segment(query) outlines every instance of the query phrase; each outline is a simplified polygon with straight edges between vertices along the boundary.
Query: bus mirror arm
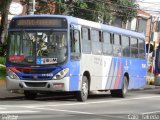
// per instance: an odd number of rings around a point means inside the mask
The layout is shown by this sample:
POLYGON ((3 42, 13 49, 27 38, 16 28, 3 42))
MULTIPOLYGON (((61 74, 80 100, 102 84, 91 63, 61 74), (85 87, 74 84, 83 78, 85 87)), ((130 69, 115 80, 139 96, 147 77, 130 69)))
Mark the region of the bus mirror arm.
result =
POLYGON ((152 52, 152 57, 155 57, 155 51, 152 52))

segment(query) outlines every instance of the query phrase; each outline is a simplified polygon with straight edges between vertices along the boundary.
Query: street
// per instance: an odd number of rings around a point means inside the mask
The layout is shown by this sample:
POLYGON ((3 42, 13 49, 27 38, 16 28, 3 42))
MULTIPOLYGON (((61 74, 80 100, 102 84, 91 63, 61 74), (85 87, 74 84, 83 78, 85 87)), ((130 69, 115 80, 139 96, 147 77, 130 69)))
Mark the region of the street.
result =
MULTIPOLYGON (((5 120, 61 120, 123 120, 134 119, 138 120, 145 119, 150 120, 155 119, 159 120, 160 118, 160 101, 159 103, 160 97, 160 89, 159 87, 146 89, 137 90, 133 90, 129 91, 128 96, 125 98, 112 98, 108 92, 101 94, 90 95, 87 101, 88 102, 81 103, 83 102, 77 102, 72 95, 52 95, 54 94, 48 95, 42 95, 37 98, 38 99, 32 100, 26 100, 23 95, 23 94, 8 93, 9 94, 2 94, 3 90, 5 90, 5 86, 4 88, 1 92, 0 101, 0 119, 5 120)), ((6 90, 4 93, 7 93, 6 90)))

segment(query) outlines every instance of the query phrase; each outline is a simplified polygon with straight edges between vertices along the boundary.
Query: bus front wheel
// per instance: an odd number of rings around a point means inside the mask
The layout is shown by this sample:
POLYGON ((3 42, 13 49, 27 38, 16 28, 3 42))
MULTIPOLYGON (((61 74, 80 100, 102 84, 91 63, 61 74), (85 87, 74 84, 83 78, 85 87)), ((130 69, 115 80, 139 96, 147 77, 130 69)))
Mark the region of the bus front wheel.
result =
POLYGON ((86 76, 83 76, 82 81, 81 90, 77 92, 76 93, 76 97, 77 101, 81 101, 82 102, 86 101, 88 97, 88 92, 89 94, 88 90, 89 92, 88 85, 88 80, 86 76))
POLYGON ((37 93, 36 92, 28 91, 24 91, 24 94, 26 99, 30 99, 31 100, 36 98, 37 97, 37 93))
POLYGON ((122 89, 114 90, 109 91, 111 92, 111 96, 114 97, 119 97, 123 98, 127 95, 128 87, 128 80, 126 76, 124 76, 123 79, 122 89))

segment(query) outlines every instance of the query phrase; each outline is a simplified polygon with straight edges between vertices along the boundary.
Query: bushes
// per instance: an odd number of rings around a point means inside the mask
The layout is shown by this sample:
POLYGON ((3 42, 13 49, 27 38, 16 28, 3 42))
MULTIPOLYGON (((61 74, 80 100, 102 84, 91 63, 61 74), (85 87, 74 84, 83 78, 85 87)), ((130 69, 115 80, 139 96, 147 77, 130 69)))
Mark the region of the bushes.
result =
POLYGON ((1 79, 5 78, 6 72, 6 68, 1 66, 0 67, 0 79, 1 79))
POLYGON ((0 42, 0 56, 6 56, 6 54, 7 44, 1 44, 0 42))
POLYGON ((4 65, 5 65, 6 58, 4 57, 0 57, 0 80, 5 78, 6 73, 6 69, 4 65))
POLYGON ((0 64, 5 65, 6 59, 6 57, 0 57, 0 64))

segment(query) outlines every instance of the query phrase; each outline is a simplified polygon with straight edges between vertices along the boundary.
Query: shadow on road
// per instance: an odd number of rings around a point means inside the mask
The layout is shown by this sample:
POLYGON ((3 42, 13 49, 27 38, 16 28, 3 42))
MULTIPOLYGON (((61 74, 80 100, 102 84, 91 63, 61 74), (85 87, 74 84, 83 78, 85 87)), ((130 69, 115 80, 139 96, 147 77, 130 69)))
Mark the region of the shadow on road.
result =
MULTIPOLYGON (((38 102, 43 101, 76 101, 75 97, 73 93, 67 93, 64 92, 60 93, 52 93, 42 94, 38 94, 37 98, 31 101, 40 101, 38 102)), ((12 93, 6 90, 5 86, 1 86, 0 89, 0 101, 25 101, 27 100, 24 95, 25 94, 12 93)), ((127 98, 133 97, 137 97, 141 95, 141 94, 146 95, 155 95, 159 94, 160 96, 160 87, 157 87, 150 89, 134 90, 129 91, 128 96, 127 94, 127 98)), ((110 94, 110 92, 100 92, 96 93, 89 95, 88 99, 92 100, 97 99, 98 101, 98 99, 102 100, 104 99, 108 99, 112 98, 110 94)), ((114 99, 119 99, 117 98, 116 98, 114 99)))
MULTIPOLYGON (((39 94, 36 99, 33 100, 35 101, 76 101, 76 99, 74 95, 75 94, 67 93, 51 93, 47 94, 39 94)), ((1 95, 3 96, 0 96, 0 101, 23 101, 27 100, 23 94, 13 93, 12 93, 8 91, 5 92, 8 94, 3 93, 3 95, 1 94, 2 92, 0 91, 0 95, 1 95)), ((89 95, 88 99, 102 99, 111 98, 110 94, 91 94, 93 95, 89 95)))

